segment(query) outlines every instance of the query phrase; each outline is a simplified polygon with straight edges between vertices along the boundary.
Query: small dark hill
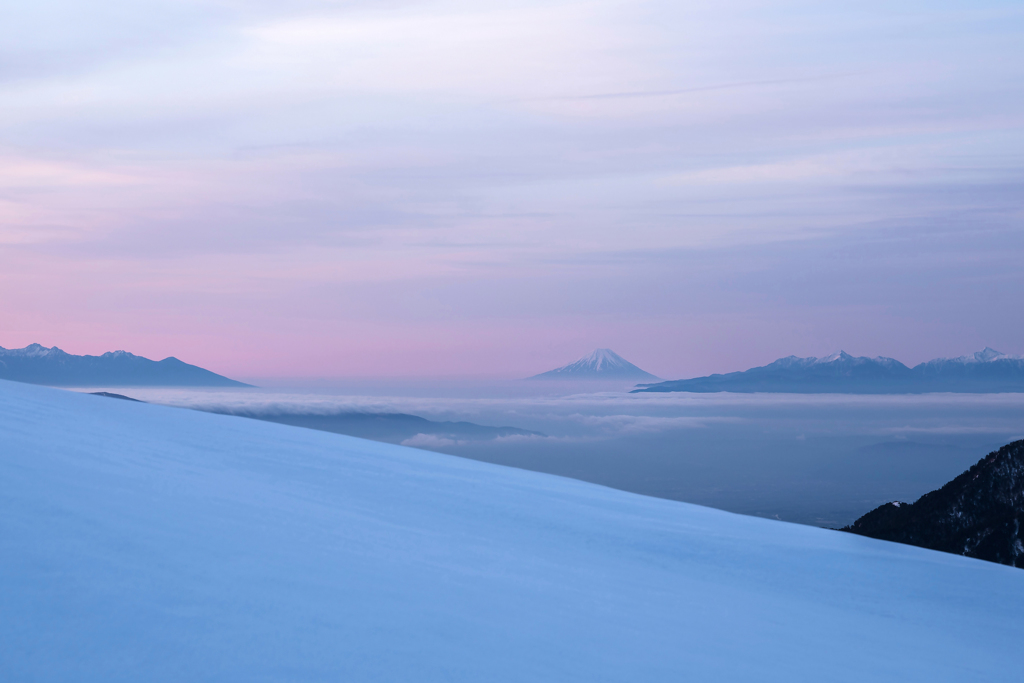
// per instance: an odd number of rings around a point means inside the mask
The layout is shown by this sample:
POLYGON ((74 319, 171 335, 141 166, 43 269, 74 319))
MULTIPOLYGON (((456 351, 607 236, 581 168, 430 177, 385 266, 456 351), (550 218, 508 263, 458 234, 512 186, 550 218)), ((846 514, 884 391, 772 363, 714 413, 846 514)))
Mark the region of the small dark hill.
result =
POLYGON ((92 392, 91 395, 117 399, 130 401, 135 402, 140 402, 140 403, 144 402, 121 394, 112 393, 103 391, 105 392, 92 392))
POLYGON ((873 510, 842 530, 857 534, 976 558, 1017 567, 1024 567, 1024 540, 1022 526, 1024 519, 1024 440, 1009 444, 988 455, 968 470, 939 489, 923 496, 913 504, 897 502, 887 503, 873 510))

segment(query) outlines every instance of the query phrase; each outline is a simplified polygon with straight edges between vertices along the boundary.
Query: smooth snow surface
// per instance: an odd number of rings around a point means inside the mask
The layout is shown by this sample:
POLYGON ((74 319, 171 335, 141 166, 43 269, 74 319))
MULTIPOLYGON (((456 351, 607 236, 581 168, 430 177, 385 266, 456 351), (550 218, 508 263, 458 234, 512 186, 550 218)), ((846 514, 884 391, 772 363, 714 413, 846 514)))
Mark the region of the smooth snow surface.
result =
POLYGON ((9 681, 834 681, 1008 681, 1018 674, 1024 625, 1024 571, 831 531, 741 516, 470 460, 275 424, 0 382, 0 680, 9 681))

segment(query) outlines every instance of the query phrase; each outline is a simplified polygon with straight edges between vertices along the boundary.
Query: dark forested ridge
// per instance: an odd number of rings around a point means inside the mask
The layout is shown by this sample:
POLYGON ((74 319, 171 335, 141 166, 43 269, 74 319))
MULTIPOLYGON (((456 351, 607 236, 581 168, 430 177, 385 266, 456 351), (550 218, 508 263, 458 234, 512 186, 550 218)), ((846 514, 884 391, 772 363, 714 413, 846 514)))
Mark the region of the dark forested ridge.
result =
POLYGON ((1024 568, 1024 543, 1021 523, 1024 519, 1024 441, 1016 441, 986 456, 968 470, 939 489, 923 496, 913 504, 894 502, 885 504, 873 510, 842 530, 861 535, 933 549, 1024 568))

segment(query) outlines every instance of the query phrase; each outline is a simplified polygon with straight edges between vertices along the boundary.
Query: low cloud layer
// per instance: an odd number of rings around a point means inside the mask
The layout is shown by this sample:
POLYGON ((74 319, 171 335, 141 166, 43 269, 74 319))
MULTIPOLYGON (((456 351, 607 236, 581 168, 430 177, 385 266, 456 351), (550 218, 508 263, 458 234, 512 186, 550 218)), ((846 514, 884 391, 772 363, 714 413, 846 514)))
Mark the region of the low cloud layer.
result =
MULTIPOLYGON (((538 395, 500 398, 417 396, 362 396, 343 393, 284 393, 262 390, 202 390, 137 388, 113 389, 138 399, 170 406, 257 417, 272 415, 309 415, 326 416, 359 413, 405 413, 437 422, 464 421, 495 427, 512 427, 544 433, 547 443, 563 440, 575 442, 614 439, 621 437, 701 431, 725 435, 734 430, 791 435, 792 440, 839 433, 884 439, 922 435, 1018 434, 1020 430, 1019 412, 1024 408, 1024 394, 819 395, 767 394, 628 394, 613 392, 559 396, 538 395)), ((419 447, 447 435, 417 435, 419 447)), ((542 437, 508 436, 494 442, 509 443, 542 437)), ((453 437, 453 447, 467 438, 453 437)))

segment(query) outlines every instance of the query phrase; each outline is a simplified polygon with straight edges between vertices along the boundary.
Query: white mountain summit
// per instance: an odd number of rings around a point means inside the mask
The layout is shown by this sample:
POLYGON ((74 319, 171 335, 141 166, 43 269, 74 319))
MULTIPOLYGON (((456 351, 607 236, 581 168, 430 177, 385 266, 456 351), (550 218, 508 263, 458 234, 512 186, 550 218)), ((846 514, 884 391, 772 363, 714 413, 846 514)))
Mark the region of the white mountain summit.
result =
POLYGON ((105 386, 228 386, 243 387, 247 385, 171 357, 156 361, 121 350, 104 353, 98 356, 70 354, 55 346, 48 348, 37 343, 18 349, 0 348, 0 379, 43 385, 88 387, 105 386))
POLYGON ((598 349, 590 354, 570 364, 535 376, 529 379, 561 379, 568 380, 601 379, 657 380, 657 377, 646 372, 626 360, 610 349, 598 349))
POLYGON ((962 364, 975 363, 989 363, 1002 360, 1021 360, 1022 356, 1014 356, 1003 353, 989 347, 987 347, 981 351, 971 354, 949 359, 939 359, 962 364))

